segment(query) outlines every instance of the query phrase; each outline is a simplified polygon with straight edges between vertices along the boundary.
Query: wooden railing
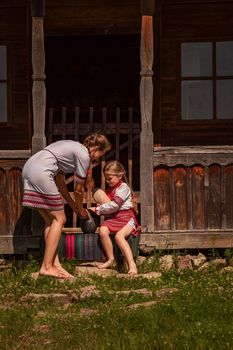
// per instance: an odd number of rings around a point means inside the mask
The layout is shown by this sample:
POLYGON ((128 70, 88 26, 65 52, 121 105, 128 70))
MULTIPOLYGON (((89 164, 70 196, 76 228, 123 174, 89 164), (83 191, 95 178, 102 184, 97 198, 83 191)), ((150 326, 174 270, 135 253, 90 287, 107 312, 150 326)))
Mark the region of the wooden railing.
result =
MULTIPOLYGON (((117 108, 113 109, 108 109, 104 107, 100 109, 95 109, 92 107, 84 111, 77 106, 72 109, 66 107, 56 108, 49 108, 48 112, 47 135, 48 143, 63 139, 72 139, 81 142, 88 133, 96 131, 101 131, 105 133, 111 141, 113 148, 101 161, 100 166, 93 168, 93 176, 98 187, 105 188, 105 183, 102 170, 106 161, 112 159, 116 159, 122 162, 126 169, 129 182, 134 189, 138 203, 140 202, 140 198, 139 185, 140 181, 139 170, 140 166, 139 161, 139 150, 141 125, 140 122, 139 111, 135 111, 130 107, 126 109, 117 108)), ((64 232, 80 232, 79 221, 76 214, 70 211, 66 205, 67 223, 64 232)), ((84 206, 89 207, 95 203, 90 192, 86 192, 84 198, 84 206)), ((71 196, 73 196, 73 176, 68 176, 66 180, 71 196)))
POLYGON ((159 147, 154 149, 154 187, 155 209, 155 232, 164 231, 183 232, 204 231, 202 232, 215 231, 227 231, 233 229, 233 146, 212 147, 159 147))

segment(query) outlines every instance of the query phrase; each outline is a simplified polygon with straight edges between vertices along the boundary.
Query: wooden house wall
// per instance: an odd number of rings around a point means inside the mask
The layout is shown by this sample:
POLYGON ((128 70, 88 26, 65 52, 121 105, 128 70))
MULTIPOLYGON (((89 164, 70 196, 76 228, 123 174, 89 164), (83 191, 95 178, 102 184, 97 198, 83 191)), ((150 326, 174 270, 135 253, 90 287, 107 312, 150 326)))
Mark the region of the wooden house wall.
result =
POLYGON ((155 114, 160 116, 161 131, 159 136, 158 125, 160 124, 154 120, 154 132, 156 136, 155 143, 159 143, 164 146, 181 145, 210 145, 233 144, 233 124, 232 120, 218 121, 181 121, 180 90, 180 43, 183 41, 190 42, 194 41, 233 40, 233 1, 196 1, 186 0, 176 1, 163 0, 158 1, 157 12, 157 19, 155 31, 159 33, 155 46, 157 67, 156 67, 155 86, 159 78, 159 85, 158 90, 159 98, 154 102, 159 104, 155 114))
POLYGON ((8 68, 9 90, 9 122, 7 126, 0 126, 0 150, 8 149, 29 149, 31 142, 31 105, 30 101, 31 91, 31 83, 30 44, 30 23, 29 18, 30 14, 28 1, 3 1, 0 2, 0 24, 1 28, 0 33, 0 45, 7 45, 9 61, 8 68))

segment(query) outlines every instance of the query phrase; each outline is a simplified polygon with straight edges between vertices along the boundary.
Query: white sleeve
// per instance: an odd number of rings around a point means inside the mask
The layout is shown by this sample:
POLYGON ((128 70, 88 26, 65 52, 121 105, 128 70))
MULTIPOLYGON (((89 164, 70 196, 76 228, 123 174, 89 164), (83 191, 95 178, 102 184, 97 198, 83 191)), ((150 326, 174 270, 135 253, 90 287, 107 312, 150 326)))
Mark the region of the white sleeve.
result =
POLYGON ((90 157, 87 149, 83 146, 79 152, 78 156, 76 158, 76 163, 75 167, 74 178, 75 182, 82 183, 84 183, 87 176, 87 171, 89 167, 90 163, 90 157))
POLYGON ((96 211, 97 215, 102 215, 100 214, 106 215, 114 213, 120 210, 120 208, 124 202, 128 199, 131 194, 131 190, 130 189, 126 183, 122 183, 122 184, 116 191, 114 196, 112 200, 99 206, 97 206, 96 211))

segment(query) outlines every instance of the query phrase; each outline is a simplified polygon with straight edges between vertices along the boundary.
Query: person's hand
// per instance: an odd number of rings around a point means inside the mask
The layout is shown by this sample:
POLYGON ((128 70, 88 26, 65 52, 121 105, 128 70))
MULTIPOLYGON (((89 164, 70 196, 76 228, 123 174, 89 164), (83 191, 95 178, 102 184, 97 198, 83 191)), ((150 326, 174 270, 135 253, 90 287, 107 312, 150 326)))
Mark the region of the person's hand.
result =
POLYGON ((85 220, 89 219, 88 211, 84 208, 80 211, 81 210, 77 211, 77 215, 78 215, 80 219, 85 220))
POLYGON ((89 210, 93 211, 95 214, 96 210, 96 207, 90 207, 89 210))

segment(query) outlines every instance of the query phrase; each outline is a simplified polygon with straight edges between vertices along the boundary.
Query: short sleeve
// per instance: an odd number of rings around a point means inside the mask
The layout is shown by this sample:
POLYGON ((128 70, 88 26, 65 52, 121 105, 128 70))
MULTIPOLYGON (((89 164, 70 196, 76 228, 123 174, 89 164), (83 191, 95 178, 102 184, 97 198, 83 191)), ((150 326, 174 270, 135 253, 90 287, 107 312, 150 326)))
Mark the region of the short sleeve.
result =
POLYGON ((76 157, 76 163, 75 167, 74 178, 75 182, 82 183, 84 183, 87 176, 87 172, 90 165, 90 158, 89 153, 86 147, 82 146, 77 156, 76 157))

